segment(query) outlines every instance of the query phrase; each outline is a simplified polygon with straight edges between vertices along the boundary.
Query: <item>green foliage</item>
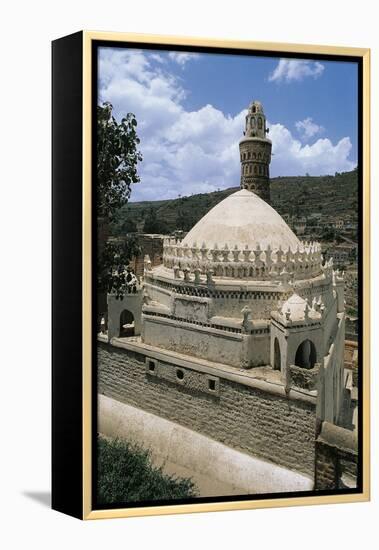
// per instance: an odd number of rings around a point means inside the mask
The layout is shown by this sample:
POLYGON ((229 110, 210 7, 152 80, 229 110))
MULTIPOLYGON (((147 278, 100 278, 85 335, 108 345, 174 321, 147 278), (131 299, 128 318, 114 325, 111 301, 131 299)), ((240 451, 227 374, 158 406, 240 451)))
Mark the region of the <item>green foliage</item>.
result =
POLYGON ((322 241, 332 241, 332 242, 336 240, 337 233, 335 229, 333 228, 325 228, 321 236, 322 241))
POLYGON ((145 220, 143 229, 144 233, 161 233, 163 234, 168 232, 169 230, 168 226, 165 220, 158 218, 156 210, 154 208, 150 208, 146 214, 145 212, 145 220))
POLYGON ((352 317, 358 317, 359 313, 357 308, 352 306, 347 306, 346 309, 346 315, 352 317))
POLYGON ((281 215, 286 214, 306 216, 314 212, 322 212, 323 216, 338 217, 348 214, 356 218, 358 214, 357 204, 358 190, 358 171, 355 169, 349 172, 337 173, 333 176, 329 175, 315 177, 307 176, 272 178, 271 183, 271 199, 272 205, 281 215), (301 203, 301 209, 297 208, 301 203))
POLYGON ((131 184, 139 182, 139 177, 137 173, 137 163, 142 160, 142 156, 136 148, 140 141, 136 131, 137 122, 134 114, 129 113, 118 123, 112 114, 113 106, 107 101, 101 106, 97 106, 97 208, 98 216, 111 219, 118 209, 127 203, 130 193, 131 184))
POLYGON ((98 437, 98 464, 97 499, 100 504, 106 504, 140 502, 156 500, 162 500, 183 499, 197 496, 197 491, 191 479, 178 478, 164 474, 161 469, 152 465, 150 453, 138 446, 118 440, 108 440, 98 437))
MULTIPOLYGON (((108 101, 97 107, 97 213, 100 223, 114 233, 128 232, 136 226, 130 219, 129 224, 117 214, 121 208, 126 205, 130 194, 132 184, 138 182, 137 163, 143 159, 137 147, 140 141, 136 131, 137 122, 134 114, 129 113, 118 123, 112 113, 113 107, 108 101)), ((109 243, 104 239, 98 242, 98 257, 97 274, 98 292, 114 292, 118 298, 122 298, 126 289, 125 269, 136 250, 136 245, 131 238, 119 243, 109 243)))
POLYGON ((119 217, 115 216, 110 225, 110 231, 112 235, 117 236, 124 236, 128 234, 137 232, 137 226, 135 222, 128 217, 124 217, 119 216, 119 217))
POLYGON ((98 255, 98 266, 97 270, 98 276, 98 291, 106 293, 114 293, 117 299, 121 299, 127 291, 126 271, 125 270, 133 256, 140 254, 141 251, 134 237, 130 236, 123 241, 115 243, 109 241, 105 243, 98 255))

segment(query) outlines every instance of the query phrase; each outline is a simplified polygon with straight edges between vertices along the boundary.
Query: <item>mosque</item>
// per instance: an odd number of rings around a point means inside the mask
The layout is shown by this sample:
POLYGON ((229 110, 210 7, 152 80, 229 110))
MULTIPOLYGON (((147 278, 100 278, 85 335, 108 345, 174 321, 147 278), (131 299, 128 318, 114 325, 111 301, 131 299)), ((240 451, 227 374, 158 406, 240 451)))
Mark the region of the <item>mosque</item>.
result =
POLYGON ((300 242, 278 213, 269 204, 269 166, 271 159, 271 142, 267 137, 266 119, 261 103, 254 101, 249 107, 244 135, 240 142, 241 178, 241 189, 218 204, 195 225, 182 241, 167 239, 164 244, 163 265, 151 269, 147 257, 144 281, 144 304, 142 310, 142 341, 147 344, 239 368, 268 368, 279 371, 283 380, 288 369, 295 368, 298 379, 309 378, 312 371, 323 369, 327 378, 324 401, 320 408, 321 417, 333 422, 337 420, 343 384, 344 308, 344 279, 333 270, 331 261, 323 265, 320 244, 316 242, 300 242), (299 369, 307 369, 304 377, 299 369))
POLYGON ((153 266, 146 256, 142 289, 134 296, 128 295, 121 301, 108 296, 108 349, 113 348, 113 356, 100 359, 100 385, 104 393, 200 432, 231 447, 314 478, 315 442, 322 422, 338 425, 343 411, 343 398, 346 384, 343 361, 345 324, 343 275, 333 269, 333 260, 323 261, 320 242, 301 242, 278 213, 270 205, 270 181, 271 143, 262 104, 255 100, 249 105, 243 136, 239 143, 241 170, 240 189, 212 208, 188 233, 183 240, 168 238, 164 241, 162 265, 153 266), (144 387, 131 385, 127 366, 119 368, 116 383, 127 385, 122 389, 114 390, 114 365, 125 360, 136 369, 133 380, 140 375, 144 387), (123 338, 121 332, 125 311, 133 313, 135 331, 133 338, 123 338), (113 365, 113 382, 108 384, 111 360, 113 365))

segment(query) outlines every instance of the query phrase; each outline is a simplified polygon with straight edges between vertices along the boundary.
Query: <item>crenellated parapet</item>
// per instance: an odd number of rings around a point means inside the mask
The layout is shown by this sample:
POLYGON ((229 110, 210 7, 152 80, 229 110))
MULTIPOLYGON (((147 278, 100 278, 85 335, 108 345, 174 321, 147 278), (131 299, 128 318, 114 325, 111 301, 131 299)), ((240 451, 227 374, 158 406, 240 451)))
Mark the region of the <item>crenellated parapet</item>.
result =
POLYGON ((280 247, 273 250, 270 245, 265 248, 259 245, 253 249, 248 246, 229 248, 227 244, 221 245, 216 242, 211 249, 204 244, 199 245, 195 243, 191 246, 179 240, 169 238, 164 241, 163 254, 163 265, 176 273, 176 277, 179 277, 200 282, 199 275, 205 275, 208 281, 214 277, 260 280, 278 280, 286 283, 294 279, 302 280, 311 278, 320 275, 322 272, 332 270, 332 265, 327 262, 323 267, 322 263, 321 245, 317 242, 303 242, 294 251, 290 248, 284 250, 280 247))

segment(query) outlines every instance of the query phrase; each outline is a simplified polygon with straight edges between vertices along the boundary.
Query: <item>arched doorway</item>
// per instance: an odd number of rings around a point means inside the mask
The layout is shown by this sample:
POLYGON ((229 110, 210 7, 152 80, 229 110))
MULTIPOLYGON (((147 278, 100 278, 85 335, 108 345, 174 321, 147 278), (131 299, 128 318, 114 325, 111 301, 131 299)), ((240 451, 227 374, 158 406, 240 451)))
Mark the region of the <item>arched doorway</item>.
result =
POLYGON ((281 355, 279 342, 277 338, 275 336, 274 345, 274 370, 280 370, 281 368, 281 355))
POLYGON ((313 368, 316 362, 317 358, 316 350, 315 346, 311 340, 306 339, 299 345, 296 352, 295 361, 295 365, 300 367, 309 369, 313 368))
POLYGON ((125 309, 121 312, 120 317, 119 337, 125 337, 134 336, 135 332, 135 329, 134 316, 130 311, 125 309))

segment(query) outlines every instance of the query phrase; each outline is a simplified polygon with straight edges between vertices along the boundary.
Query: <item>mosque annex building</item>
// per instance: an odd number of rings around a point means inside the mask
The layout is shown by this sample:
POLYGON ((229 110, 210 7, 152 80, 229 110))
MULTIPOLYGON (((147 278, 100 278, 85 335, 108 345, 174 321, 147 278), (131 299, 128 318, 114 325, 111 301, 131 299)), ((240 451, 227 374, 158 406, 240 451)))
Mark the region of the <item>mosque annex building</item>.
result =
POLYGON ((214 480, 215 494, 220 480, 228 476, 230 493, 265 493, 355 487, 357 475, 357 449, 354 422, 346 423, 346 408, 352 408, 344 362, 345 319, 343 274, 334 270, 332 259, 324 263, 319 242, 302 242, 269 204, 271 147, 262 104, 255 100, 249 105, 244 132, 239 144, 241 168, 240 189, 215 206, 180 240, 167 237, 164 243, 163 264, 153 267, 147 256, 141 289, 119 300, 108 295, 108 332, 99 336, 98 366, 100 430, 112 435, 131 436, 156 450, 157 455, 199 477, 214 480), (128 317, 134 318, 134 336, 125 336, 121 328, 128 317), (159 443, 154 440, 149 418, 161 435, 159 443), (122 414, 130 415, 129 428, 122 428, 122 414), (157 428, 160 418, 170 434, 166 441, 163 427, 157 428), (125 408, 118 416, 116 403, 125 408))

